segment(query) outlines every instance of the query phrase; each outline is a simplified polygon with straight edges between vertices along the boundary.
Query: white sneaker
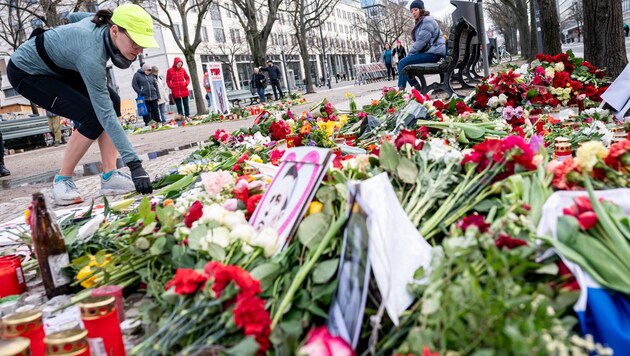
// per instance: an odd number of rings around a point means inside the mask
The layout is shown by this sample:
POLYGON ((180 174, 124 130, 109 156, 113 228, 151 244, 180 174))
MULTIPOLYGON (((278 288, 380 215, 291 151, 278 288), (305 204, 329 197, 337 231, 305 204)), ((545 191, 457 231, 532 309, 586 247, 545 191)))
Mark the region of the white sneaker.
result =
POLYGON ((109 178, 106 181, 101 173, 101 195, 114 195, 125 194, 135 190, 135 185, 132 180, 131 176, 121 172, 119 170, 115 170, 109 178))
POLYGON ((62 206, 75 204, 83 202, 83 200, 77 187, 72 179, 63 179, 52 183, 51 195, 56 205, 62 206))

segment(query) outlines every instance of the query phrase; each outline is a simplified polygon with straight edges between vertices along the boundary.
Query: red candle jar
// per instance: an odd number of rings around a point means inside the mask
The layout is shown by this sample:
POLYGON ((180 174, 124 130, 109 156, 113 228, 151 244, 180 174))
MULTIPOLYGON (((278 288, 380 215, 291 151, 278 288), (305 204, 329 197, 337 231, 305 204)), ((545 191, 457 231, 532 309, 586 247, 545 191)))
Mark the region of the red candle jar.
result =
POLYGON ((82 320, 88 332, 88 337, 91 342, 102 344, 108 356, 125 356, 125 350, 116 308, 116 302, 114 297, 101 296, 103 297, 90 297, 81 302, 80 307, 82 320))
POLYGON ((287 146, 289 147, 289 148, 298 146, 299 136, 296 134, 288 134, 286 137, 287 146))
POLYGON ((21 293, 20 285, 17 276, 17 270, 13 261, 4 260, 0 262, 0 297, 4 297, 21 293))
POLYGON ((354 146, 354 142, 356 139, 356 134, 352 133, 343 134, 346 141, 346 145, 350 146, 354 146))
POLYGON ((11 356, 31 356, 30 347, 30 340, 26 338, 21 337, 17 337, 12 339, 0 340, 0 350, 2 350, 2 355, 11 356))
POLYGON ((18 255, 12 254, 13 255, 9 255, 0 257, 0 261, 11 261, 14 265, 16 269, 16 275, 20 289, 20 293, 24 292, 26 289, 26 283, 22 266, 20 257, 18 255))
POLYGON ((124 308, 123 291, 122 287, 115 285, 107 285, 109 286, 104 286, 94 289, 91 294, 94 297, 108 296, 112 296, 116 299, 116 304, 117 314, 120 322, 125 320, 124 312, 124 308))
POLYGON ((572 147, 570 143, 566 142, 563 142, 559 143, 555 143, 554 146, 554 152, 556 160, 561 161, 562 161, 570 157, 572 157, 572 147))
POLYGON ((22 312, 11 314, 2 318, 2 338, 9 338, 22 337, 30 339, 30 348, 33 356, 45 356, 44 335, 44 331, 42 319, 42 314, 40 310, 35 309, 30 311, 22 312))
POLYGON ((53 333, 45 337, 44 341, 46 346, 46 355, 50 356, 52 355, 75 356, 90 356, 89 342, 87 336, 88 332, 82 329, 74 328, 53 333))

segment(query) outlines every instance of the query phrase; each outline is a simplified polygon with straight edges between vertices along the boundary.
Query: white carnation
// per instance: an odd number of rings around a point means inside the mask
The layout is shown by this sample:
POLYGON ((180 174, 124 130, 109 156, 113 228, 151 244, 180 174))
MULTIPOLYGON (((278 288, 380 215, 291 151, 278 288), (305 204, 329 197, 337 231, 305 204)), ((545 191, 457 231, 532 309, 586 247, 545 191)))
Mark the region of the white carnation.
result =
POLYGON ((275 254, 280 247, 280 243, 279 238, 277 231, 273 228, 267 227, 255 236, 250 243, 251 245, 260 247, 264 249, 265 256, 269 257, 275 254))
POLYGON ((240 240, 248 244, 254 237, 256 233, 253 227, 246 222, 244 223, 233 227, 230 233, 230 237, 232 241, 240 240))

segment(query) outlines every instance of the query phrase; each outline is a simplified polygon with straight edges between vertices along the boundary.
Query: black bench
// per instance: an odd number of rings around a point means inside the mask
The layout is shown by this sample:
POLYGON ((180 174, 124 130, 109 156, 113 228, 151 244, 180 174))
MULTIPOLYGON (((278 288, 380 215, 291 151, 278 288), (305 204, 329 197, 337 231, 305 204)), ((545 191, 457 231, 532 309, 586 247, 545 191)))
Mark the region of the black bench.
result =
MULTIPOLYGON (((232 105, 234 107, 240 107, 241 101, 245 102, 249 101, 248 105, 252 105, 259 104, 260 99, 257 93, 253 93, 247 89, 243 89, 241 90, 232 91, 227 93, 228 100, 232 105)), ((265 96, 268 102, 273 98, 273 91, 269 85, 265 91, 265 96)))
POLYGON ((445 58, 436 63, 425 63, 408 65, 403 69, 403 73, 410 77, 419 79, 419 83, 415 85, 416 89, 425 94, 432 90, 445 90, 449 96, 457 95, 454 91, 451 84, 452 79, 459 81, 463 88, 469 86, 463 79, 463 70, 468 63, 470 58, 472 37, 476 35, 476 31, 472 25, 463 18, 460 18, 450 31, 445 58), (433 83, 428 86, 424 75, 440 74, 440 82, 433 83))
MULTIPOLYGON (((30 137, 51 133, 48 124, 48 118, 45 116, 34 116, 32 117, 28 117, 4 121, 0 121, 0 131, 5 141, 13 140, 14 142, 7 142, 7 147, 27 146, 29 144, 33 143, 30 137), (16 142, 14 141, 25 138, 30 138, 24 142, 16 142)), ((61 125, 62 136, 63 135, 67 137, 70 136, 71 128, 63 125, 61 125)))

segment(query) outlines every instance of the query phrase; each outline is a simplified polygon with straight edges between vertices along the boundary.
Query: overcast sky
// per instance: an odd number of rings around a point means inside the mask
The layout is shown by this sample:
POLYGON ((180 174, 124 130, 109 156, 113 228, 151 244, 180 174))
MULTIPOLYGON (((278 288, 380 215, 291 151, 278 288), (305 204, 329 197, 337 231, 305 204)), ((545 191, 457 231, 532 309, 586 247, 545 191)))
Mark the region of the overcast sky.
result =
POLYGON ((450 1, 446 0, 424 0, 425 8, 430 11, 431 15, 436 19, 440 19, 446 15, 451 13, 456 8, 450 4, 450 1))

